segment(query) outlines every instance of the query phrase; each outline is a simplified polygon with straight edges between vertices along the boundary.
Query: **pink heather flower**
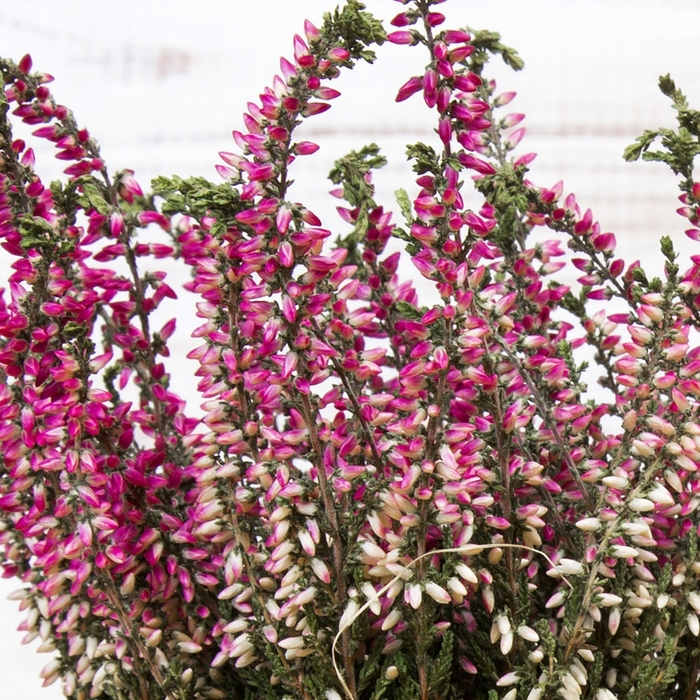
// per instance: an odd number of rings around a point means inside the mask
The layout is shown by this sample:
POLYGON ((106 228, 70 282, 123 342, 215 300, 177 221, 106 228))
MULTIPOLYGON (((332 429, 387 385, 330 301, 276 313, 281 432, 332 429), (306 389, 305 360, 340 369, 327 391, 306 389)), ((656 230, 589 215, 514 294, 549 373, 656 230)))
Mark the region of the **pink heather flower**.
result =
POLYGON ((320 114, 326 111, 331 107, 328 103, 318 102, 312 103, 310 102, 304 107, 303 112, 304 116, 308 117, 320 114))
POLYGON ((331 61, 335 63, 338 63, 346 61, 350 58, 350 53, 348 50, 341 47, 334 47, 328 52, 328 56, 331 61))
POLYGON ((413 36, 411 31, 397 31, 387 34, 387 40, 394 44, 405 45, 411 44, 413 41, 413 36))
POLYGON ((433 27, 437 26, 441 24, 445 21, 445 15, 435 12, 429 12, 426 17, 426 21, 429 26, 433 27))
POLYGON ((170 223, 169 219, 159 212, 155 211, 144 211, 139 214, 137 218, 141 224, 145 226, 154 223, 160 226, 163 230, 168 231, 170 230, 170 223))
POLYGON ((25 54, 20 60, 17 65, 18 70, 22 73, 28 75, 31 70, 33 63, 30 54, 25 54))
POLYGON ((510 103, 515 97, 517 93, 515 92, 505 92, 496 97, 495 102, 495 106, 500 107, 510 103))
POLYGON ((461 152, 458 156, 459 162, 465 167, 486 175, 495 173, 496 171, 492 165, 481 159, 461 152))
POLYGON ((444 34, 444 41, 449 44, 452 43, 461 43, 470 41, 471 37, 468 33, 461 30, 447 30, 444 34))
POLYGON ((308 19, 304 21, 304 29, 306 37, 309 43, 312 43, 320 38, 320 33, 317 27, 311 22, 308 19))
POLYGON ((512 149, 516 147, 520 142, 524 136, 526 132, 525 128, 521 128, 514 131, 506 138, 505 143, 506 147, 512 149))
POLYGON ((415 76, 410 79, 400 88, 395 100, 397 102, 404 101, 423 88, 423 78, 415 76))
MULTIPOLYGON (((130 170, 109 178, 87 130, 78 128, 35 77, 10 66, 5 93, 16 121, 41 124, 33 135, 53 142, 82 196, 69 213, 34 172, 34 150, 21 139, 12 140, 6 156, 23 174, 0 172, 0 238, 12 260, 5 297, 0 294, 0 439, 5 465, 0 504, 9 528, 2 533, 5 574, 24 578, 25 639, 69 651, 41 673, 48 684, 63 676, 68 695, 90 685, 97 695, 114 671, 129 673, 143 654, 120 628, 127 619, 158 667, 181 668, 178 683, 220 695, 239 669, 254 665, 259 676, 286 686, 313 670, 318 647, 361 615, 366 653, 394 654, 405 644, 413 609, 423 616, 436 639, 461 625, 457 640, 487 624, 496 652, 510 659, 492 678, 457 649, 457 673, 473 674, 479 687, 516 685, 520 676, 508 668, 544 663, 539 632, 511 616, 506 566, 516 565, 553 637, 560 639, 570 589, 588 566, 599 573, 584 623, 620 639, 625 655, 629 629, 643 630, 646 611, 683 603, 690 633, 700 636, 700 596, 682 589, 700 567, 682 559, 676 545, 698 528, 700 431, 694 417, 700 389, 700 353, 690 332, 700 288, 700 256, 692 256, 688 271, 651 292, 622 259, 612 259, 616 242, 559 182, 547 188, 525 180, 529 204, 522 229, 549 227, 557 232, 502 251, 503 210, 493 205, 494 139, 507 149, 516 147, 525 134, 520 113, 490 120, 493 109, 513 99, 469 70, 470 36, 461 30, 435 31, 424 77, 412 77, 398 90, 399 103, 422 89, 427 106, 438 108, 435 126, 447 165, 420 174, 406 224, 412 252, 395 252, 392 213, 375 204, 371 174, 359 178, 366 194, 360 206, 350 181, 334 188, 343 220, 358 230, 351 246, 339 244, 311 210, 287 200, 288 165, 319 147, 294 135, 298 120, 327 110, 339 92, 326 84, 357 56, 307 21, 293 55, 243 117, 245 128, 232 134, 238 153, 221 153, 217 171, 226 179, 213 201, 173 215, 161 213, 160 198, 145 199, 130 170), (155 261, 166 257, 189 267, 193 312, 200 318, 191 352, 203 417, 193 418, 172 388, 168 362, 177 323, 149 315, 176 295, 155 261), (562 343, 606 355, 611 400, 586 400, 560 351, 562 343), (586 309, 578 319, 559 313, 569 288, 552 277, 565 266, 563 237, 574 247, 573 270, 588 299, 628 304, 623 314, 586 309), (68 247, 24 246, 15 206, 21 199, 47 236, 60 231, 68 247), (427 302, 406 276, 405 255, 436 293, 427 302), (278 679, 268 659, 275 646, 295 673, 278 679), (668 593, 653 593, 662 567, 673 567, 668 593), (104 206, 89 203, 94 178, 107 195, 104 206), (169 233, 167 245, 145 228, 153 222, 169 233), (220 211, 229 189, 233 210, 220 211), (481 178, 476 194, 465 186, 481 178)), ((393 44, 416 45, 420 14, 429 28, 444 23, 444 15, 414 7, 394 18, 393 44)), ((575 697, 587 679, 582 665, 569 659, 560 695, 575 697)), ((684 184, 680 214, 696 224, 700 183, 684 184)), ((657 627, 655 645, 677 631, 657 627)), ((592 664, 593 653, 583 648, 574 656, 592 664)), ((525 167, 535 156, 527 153, 513 162, 525 167)))
POLYGON ((431 108, 435 106, 437 99, 437 85, 438 77, 437 72, 433 69, 428 69, 423 77, 422 83, 423 81, 424 100, 427 106, 431 108))
POLYGON ((300 155, 309 155, 314 153, 319 150, 319 146, 313 142, 307 141, 302 141, 294 144, 294 152, 300 155))

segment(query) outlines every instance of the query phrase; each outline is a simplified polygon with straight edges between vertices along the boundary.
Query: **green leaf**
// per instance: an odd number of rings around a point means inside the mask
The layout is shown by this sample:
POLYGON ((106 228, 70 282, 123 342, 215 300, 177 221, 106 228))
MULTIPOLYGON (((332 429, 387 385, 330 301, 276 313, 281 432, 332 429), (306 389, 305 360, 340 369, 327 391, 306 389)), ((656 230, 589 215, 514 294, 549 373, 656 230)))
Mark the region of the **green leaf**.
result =
POLYGON ((401 212, 408 224, 413 220, 413 214, 411 202, 408 194, 405 189, 399 189, 395 191, 395 196, 401 212))
POLYGON ((401 316, 413 320, 418 320, 424 315, 425 311, 416 308, 416 307, 405 301, 399 300, 395 304, 397 310, 401 316))
POLYGON ((99 213, 105 216, 109 215, 111 211, 111 207, 106 201, 102 193, 95 183, 89 180, 83 180, 80 184, 82 191, 90 206, 99 213))
POLYGON ((648 148, 659 135, 657 131, 646 130, 643 134, 636 139, 635 143, 626 148, 623 154, 624 159, 629 162, 638 160, 642 153, 648 149, 648 148))
POLYGON ((669 262, 673 262, 677 259, 678 255, 674 249, 672 239, 668 236, 661 236, 660 245, 661 251, 664 256, 669 262))

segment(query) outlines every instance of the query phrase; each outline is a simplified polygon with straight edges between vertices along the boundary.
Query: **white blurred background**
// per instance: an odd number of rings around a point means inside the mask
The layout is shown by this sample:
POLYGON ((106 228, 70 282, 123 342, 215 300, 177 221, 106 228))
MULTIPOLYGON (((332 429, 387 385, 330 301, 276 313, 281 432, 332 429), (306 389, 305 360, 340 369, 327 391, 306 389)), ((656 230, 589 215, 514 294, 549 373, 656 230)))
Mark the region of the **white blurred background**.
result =
MULTIPOLYGON (((99 141, 110 169, 133 168, 144 187, 155 174, 204 175, 217 178, 213 166, 220 150, 235 150, 229 131, 242 128, 241 115, 248 100, 254 100, 279 69, 279 55, 292 56, 292 34, 302 31, 304 17, 317 23, 334 0, 122 0, 112 3, 77 0, 1 1, 0 6, 0 55, 18 60, 26 51, 33 55, 35 69, 54 74, 53 93, 99 141)), ((505 43, 516 48, 527 63, 524 72, 515 75, 496 63, 492 70, 503 90, 518 90, 512 111, 527 113, 528 134, 519 151, 540 153, 531 168, 534 182, 548 187, 563 178, 566 192, 575 191, 583 208, 590 206, 604 229, 617 233, 619 249, 629 261, 639 257, 652 268, 659 266, 658 237, 669 233, 685 251, 693 249, 683 236, 684 220, 675 214, 677 193, 674 176, 661 164, 625 164, 621 151, 645 129, 673 125, 673 110, 657 88, 658 76, 669 71, 695 107, 700 108, 700 79, 697 72, 697 28, 700 24, 700 3, 689 0, 568 0, 449 0, 439 8, 448 15, 447 25, 491 29, 501 33, 505 43)), ((304 124, 304 137, 321 143, 317 155, 296 161, 292 199, 306 203, 331 228, 339 226, 324 178, 336 158, 373 140, 379 144, 391 162, 376 177, 379 201, 392 208, 394 189, 412 187, 412 175, 404 159, 404 144, 433 138, 431 116, 418 95, 398 107, 393 101, 397 88, 426 64, 421 50, 385 45, 374 67, 361 66, 333 84, 343 93, 330 111, 304 124)), ((62 698, 59 683, 41 692, 38 672, 51 658, 21 645, 16 604, 0 601, 0 675, 3 699, 22 700, 62 698)), ((390 0, 367 0, 368 8, 387 21, 402 8, 390 0)), ((182 364, 173 367, 177 389, 185 392, 190 368, 182 364)), ((50 178, 60 177, 61 165, 49 157, 38 166, 50 178)), ((169 313, 183 320, 188 314, 183 301, 170 304, 169 313)), ((15 581, 0 581, 0 599, 19 586, 15 581)), ((7 272, 7 260, 0 258, 3 277, 7 272)), ((186 333, 178 342, 186 348, 186 333)))

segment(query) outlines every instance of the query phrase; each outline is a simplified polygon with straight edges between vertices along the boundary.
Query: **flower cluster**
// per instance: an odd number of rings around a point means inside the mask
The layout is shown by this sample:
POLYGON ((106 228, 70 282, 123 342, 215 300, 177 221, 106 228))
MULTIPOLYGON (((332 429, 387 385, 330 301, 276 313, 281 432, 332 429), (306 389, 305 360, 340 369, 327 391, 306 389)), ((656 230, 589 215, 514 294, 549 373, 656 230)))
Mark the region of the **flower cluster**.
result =
MULTIPOLYGON (((533 154, 513 156, 524 135, 523 114, 501 112, 514 99, 483 74, 490 54, 520 70, 521 59, 493 33, 445 29, 439 0, 404 0, 388 34, 357 0, 350 0, 317 27, 307 21, 280 73, 243 116, 244 130, 232 132, 238 151, 221 153, 219 185, 202 178, 157 178, 146 195, 130 170, 109 175, 94 139, 49 92, 49 75, 31 72, 31 60, 0 60, 4 89, 0 96, 0 239, 15 263, 0 305, 0 447, 0 541, 4 571, 24 583, 15 596, 26 613, 25 639, 56 655, 41 673, 45 686, 61 678, 68 698, 297 698, 301 700, 468 697, 483 700, 690 698, 698 693, 700 623, 700 478, 700 347, 694 342, 700 318, 700 256, 682 273, 669 238, 662 239, 665 279, 648 279, 642 269, 615 256, 615 241, 560 183, 541 188, 527 178, 533 154), (401 223, 376 200, 371 172, 385 163, 374 144, 340 158, 330 175, 346 231, 335 238, 310 209, 291 199, 290 165, 319 147, 294 135, 301 121, 325 112, 339 93, 330 83, 383 42, 425 50, 426 69, 399 86, 396 101, 421 98, 436 117, 435 143, 408 146, 417 176, 415 193, 397 192, 401 223), (153 312, 176 294, 154 261, 171 257, 189 270, 199 344, 190 354, 202 411, 198 418, 169 387, 168 346, 176 319, 154 331, 153 312), (36 127, 32 135, 54 144, 68 179, 46 185, 35 167, 34 150, 11 133, 14 119, 36 127), (601 389, 588 393, 584 353, 595 355, 601 389), (481 202, 475 210, 464 205, 469 183, 481 202), (417 279, 402 275, 404 258, 417 270, 417 279)), ((692 177, 700 120, 668 77, 660 83, 679 113, 679 131, 646 132, 625 156, 662 160, 683 178, 680 214, 690 221, 689 238, 700 239, 700 185, 692 177), (648 150, 659 136, 663 151, 648 150)))

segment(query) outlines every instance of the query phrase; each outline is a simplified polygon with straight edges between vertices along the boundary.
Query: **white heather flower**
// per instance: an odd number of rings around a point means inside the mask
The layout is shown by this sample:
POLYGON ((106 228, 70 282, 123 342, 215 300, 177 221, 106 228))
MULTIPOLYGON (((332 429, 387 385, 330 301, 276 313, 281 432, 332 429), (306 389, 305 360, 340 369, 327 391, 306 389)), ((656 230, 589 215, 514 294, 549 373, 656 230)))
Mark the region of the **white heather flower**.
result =
POLYGON ((324 561, 316 557, 310 560, 311 567, 315 575, 324 583, 328 584, 331 580, 331 576, 330 571, 324 561))
POLYGON ((277 643, 281 648, 286 649, 298 649, 304 646, 304 638, 301 636, 292 636, 280 640, 279 639, 277 643))
POLYGON ((61 666, 62 662, 61 658, 56 658, 51 661, 44 666, 39 675, 42 679, 47 679, 57 673, 61 666))
POLYGON ((366 559, 362 559, 367 563, 374 563, 384 559, 386 557, 386 553, 377 545, 367 540, 363 540, 360 544, 366 559))
POLYGON ((306 589, 294 597, 294 604, 300 607, 308 603, 313 600, 316 594, 316 590, 313 586, 306 589))
POLYGON ((532 688, 526 699, 527 700, 540 700, 544 692, 543 688, 537 686, 532 688))
POLYGON ((254 647, 251 641, 248 633, 245 633, 234 639, 229 651, 229 658, 235 658, 247 653, 253 651, 254 647))
POLYGON ((305 529, 301 529, 297 534, 298 539, 301 546, 304 551, 308 556, 313 557, 315 554, 315 543, 309 532, 305 529))
POLYGON ((513 643, 514 638, 513 637, 512 631, 509 630, 508 632, 502 635, 500 642, 500 649, 501 653, 505 656, 511 651, 513 643))
POLYGON ((592 663, 596 659, 591 649, 582 648, 578 650, 578 654, 586 661, 592 663))
POLYGON ((564 686, 559 688, 557 692, 564 700, 579 700, 580 696, 580 692, 578 694, 564 686))
POLYGON ((683 484, 679 476, 675 471, 667 468, 664 472, 664 477, 667 482, 676 492, 681 493, 684 489, 683 484))
POLYGON ((564 590, 559 590, 550 597, 546 603, 545 607, 548 609, 558 607, 564 603, 566 599, 566 594, 564 590))
POLYGON ((495 604, 495 596, 493 590, 490 586, 484 586, 482 593, 482 600, 485 607, 489 613, 492 612, 495 604))
POLYGON ((542 661, 544 657, 544 653, 541 645, 534 650, 528 655, 528 659, 534 664, 538 664, 542 661))
POLYGON ((563 575, 575 575, 583 572, 583 566, 581 562, 571 559, 563 558, 556 564, 556 570, 563 575))
POLYGON ((648 524, 642 521, 635 521, 633 522, 628 522, 622 523, 621 527, 626 534, 633 535, 645 535, 650 534, 650 529, 648 524))
POLYGON ((575 679, 570 672, 563 675, 561 679, 562 684, 566 690, 570 691, 570 692, 574 698, 578 698, 581 693, 581 686, 575 679))
POLYGON ((599 688, 596 694, 596 700, 618 700, 617 696, 608 689, 606 688, 599 688))
POLYGON ((587 685, 587 673, 584 666, 578 659, 574 659, 573 663, 569 668, 569 672, 574 678, 579 685, 579 686, 583 686, 587 685))
POLYGON ((464 580, 470 583, 476 584, 478 583, 478 579, 476 574, 470 567, 463 563, 459 563, 455 568, 455 572, 464 580))
POLYGON ((535 630, 530 627, 525 625, 522 625, 517 628, 517 634, 523 639, 527 641, 535 643, 539 642, 539 635, 535 630))
POLYGON ((498 641, 500 637, 500 633, 496 619, 492 623, 490 630, 490 640, 493 645, 498 641))
POLYGON ((460 596, 465 596, 468 592, 466 588, 462 582, 456 577, 451 577, 447 582, 447 587, 451 592, 460 596))
POLYGON ((385 672, 385 676, 386 680, 393 680, 397 678, 399 674, 399 670, 396 666, 392 665, 387 668, 385 672))
POLYGON ((700 613, 700 595, 694 591, 688 594, 688 600, 689 604, 693 607, 696 613, 700 613))
POLYGON ((689 613, 687 616, 687 621, 688 627, 693 636, 698 637, 700 634, 700 622, 697 615, 694 613, 689 613))
POLYGON ((645 512, 650 511, 654 509, 654 502, 648 499, 644 498, 634 498, 627 503, 628 507, 635 512, 645 512))
POLYGON ((619 607, 615 607, 610 613, 608 621, 608 627, 610 634, 614 636, 618 631, 621 619, 621 612, 619 607))
POLYGON ((237 634, 245 630, 249 627, 249 621, 244 618, 239 618, 229 623, 221 630, 225 633, 233 634, 237 634))
POLYGON ((627 478, 619 476, 607 476, 602 478, 602 482, 608 487, 620 490, 626 490, 629 484, 629 480, 627 478))
POLYGON ((502 687, 506 687, 512 685, 516 683, 520 680, 520 675, 513 671, 512 671, 499 678, 495 685, 502 687))
POLYGON ((658 482, 651 491, 647 495, 648 499, 658 504, 671 506, 674 505, 675 501, 672 495, 665 486, 658 482))
POLYGON ((588 518, 584 518, 576 522, 576 527, 584 531, 593 531, 598 530, 601 526, 601 521, 597 518, 592 517, 588 518))
POLYGON ((618 605, 622 602, 622 598, 614 594, 606 593, 599 593, 597 597, 598 599, 598 604, 604 607, 610 607, 618 605))
POLYGON ((430 581, 425 584, 425 591, 437 602, 441 604, 447 604, 451 602, 451 598, 448 592, 436 583, 430 581))
POLYGON ((295 564, 287 571, 283 577, 280 582, 280 587, 284 588, 294 583, 302 576, 303 572, 302 568, 295 564))
POLYGON ((514 700, 517 696, 517 688, 513 688, 504 695, 502 700, 514 700))
POLYGON ((529 526, 524 529, 522 535, 524 544, 530 547, 535 548, 542 546, 542 541, 540 536, 537 530, 529 526))
POLYGON ((414 609, 418 609, 420 607, 422 600, 422 590, 420 584, 414 584, 409 586, 406 590, 406 594, 408 602, 414 609))
POLYGON ((504 634, 508 633, 511 629, 511 625, 507 615, 497 615, 496 622, 500 634, 504 634))
POLYGON ((336 690, 332 689, 328 689, 325 693, 326 700, 342 700, 342 698, 338 692, 336 690))
POLYGON ((353 623, 360 607, 358 603, 354 599, 350 599, 347 606, 340 619, 339 624, 339 631, 343 631, 353 623))
POLYGON ((628 546, 620 545, 613 545, 610 551, 612 556, 618 558, 631 558, 636 557, 638 553, 636 549, 628 546))
POLYGON ((390 629, 396 625, 401 618, 401 614, 398 609, 394 609, 386 616, 382 623, 381 627, 382 631, 386 631, 390 629))
POLYGON ((365 581, 361 587, 362 592, 370 603, 369 608, 373 614, 378 615, 381 613, 381 603, 377 595, 374 586, 369 581, 365 581))
POLYGON ((239 657, 234 664, 236 668, 242 668, 247 666, 253 663, 257 660, 257 656, 254 651, 249 651, 239 657))

